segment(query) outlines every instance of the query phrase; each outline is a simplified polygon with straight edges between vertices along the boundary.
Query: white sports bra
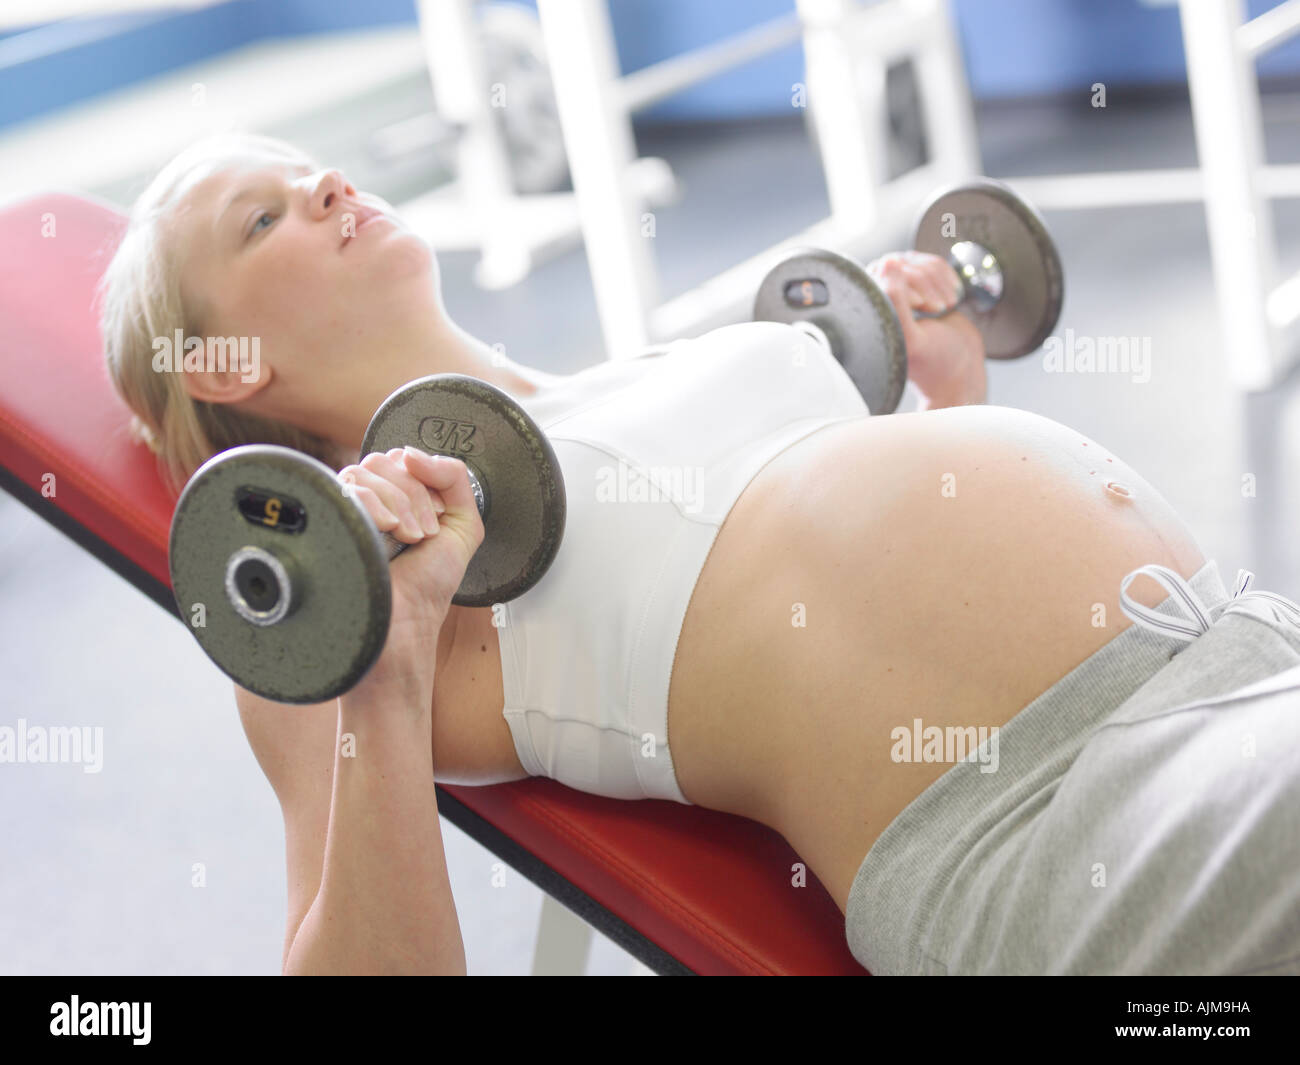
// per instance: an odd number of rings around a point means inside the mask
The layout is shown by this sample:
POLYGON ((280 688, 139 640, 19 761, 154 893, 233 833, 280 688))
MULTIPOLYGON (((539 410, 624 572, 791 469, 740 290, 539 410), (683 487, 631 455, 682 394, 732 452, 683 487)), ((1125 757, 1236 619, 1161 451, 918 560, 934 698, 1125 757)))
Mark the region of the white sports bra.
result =
POLYGON ((552 441, 563 472, 567 498, 566 530, 558 555, 544 577, 523 596, 496 608, 505 700, 504 711, 520 761, 529 774, 549 777, 580 790, 617 799, 658 798, 688 803, 676 781, 667 731, 669 685, 677 641, 695 585, 712 544, 731 507, 758 471, 782 450, 826 425, 869 413, 850 378, 822 343, 796 327, 760 321, 724 327, 692 340, 679 341, 654 357, 598 364, 520 401, 552 441))

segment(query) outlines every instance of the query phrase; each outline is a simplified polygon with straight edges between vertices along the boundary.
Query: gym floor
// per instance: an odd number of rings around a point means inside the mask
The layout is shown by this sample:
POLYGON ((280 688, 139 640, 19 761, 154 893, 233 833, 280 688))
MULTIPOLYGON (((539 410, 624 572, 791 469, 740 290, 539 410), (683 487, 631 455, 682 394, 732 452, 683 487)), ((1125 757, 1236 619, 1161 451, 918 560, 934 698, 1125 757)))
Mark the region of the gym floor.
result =
MULTIPOLYGON (((285 920, 284 834, 277 804, 245 741, 227 682, 174 620, 64 537, 0 492, 0 676, 6 677, 6 723, 103 726, 103 770, 93 774, 71 765, 6 765, 0 776, 0 825, 10 858, 0 870, 0 973, 268 974, 277 972, 285 920), (193 886, 198 862, 206 883, 193 886)), ((1300 417, 1294 379, 1270 393, 1242 398, 1228 386, 1224 357, 1232 342, 1220 337, 1202 206, 1190 204, 1047 213, 1066 268, 1066 304, 1057 335, 1133 338, 1151 345, 1151 380, 1141 384, 1122 374, 1047 374, 1040 356, 990 366, 990 403, 1035 410, 1096 439, 1143 473, 1182 514, 1228 583, 1240 566, 1255 570, 1258 586, 1300 600, 1300 567, 1290 531, 1300 518, 1300 417), (1255 475, 1256 495, 1241 492, 1245 474, 1255 475)), ((640 152, 668 158, 686 189, 679 205, 657 209, 656 251, 669 297, 827 214, 819 167, 799 116, 784 121, 638 130, 640 152)), ((1077 101, 988 105, 977 116, 985 171, 994 176, 1195 165, 1195 146, 1186 98, 1132 98, 1113 90, 1105 111, 1077 101)), ((471 254, 441 255, 445 301, 454 320, 517 359, 552 372, 573 373, 604 357, 585 258, 578 249, 545 265, 515 289, 493 294, 474 287, 471 254)), ((540 891, 513 870, 494 888, 492 855, 444 820, 444 837, 470 974, 526 974, 542 897, 540 891)), ((413 191, 408 176, 368 168, 349 135, 429 106, 427 80, 415 78, 346 108, 285 122, 271 131, 318 152, 361 186, 398 203, 413 191)), ((1300 94, 1271 93, 1263 102, 1270 162, 1300 162, 1300 94)), ((141 177, 78 185, 62 170, 42 176, 27 159, 26 179, 80 188, 126 204, 141 177)), ((1300 269, 1300 203, 1279 201, 1274 209, 1285 269, 1300 269)), ((587 972, 631 975, 647 971, 616 945, 597 935, 587 972)))

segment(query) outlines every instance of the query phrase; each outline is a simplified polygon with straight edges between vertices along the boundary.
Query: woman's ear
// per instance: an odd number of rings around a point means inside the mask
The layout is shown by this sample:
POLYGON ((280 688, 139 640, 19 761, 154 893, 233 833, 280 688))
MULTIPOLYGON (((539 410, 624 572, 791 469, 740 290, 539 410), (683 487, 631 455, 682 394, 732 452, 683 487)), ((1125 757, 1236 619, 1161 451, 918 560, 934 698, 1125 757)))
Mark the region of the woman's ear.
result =
POLYGON ((273 375, 271 366, 263 362, 260 356, 260 338, 242 339, 236 343, 233 338, 208 338, 206 347, 187 351, 183 358, 183 385, 192 398, 199 401, 224 404, 241 402, 267 386, 273 375))

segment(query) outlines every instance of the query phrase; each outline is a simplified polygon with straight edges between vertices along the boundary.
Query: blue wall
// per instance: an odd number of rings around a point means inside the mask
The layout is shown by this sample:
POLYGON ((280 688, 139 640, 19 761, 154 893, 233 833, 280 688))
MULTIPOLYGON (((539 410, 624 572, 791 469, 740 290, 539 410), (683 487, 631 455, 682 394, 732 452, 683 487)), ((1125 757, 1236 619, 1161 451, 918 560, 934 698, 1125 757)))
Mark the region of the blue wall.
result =
MULTIPOLYGON (((1183 83, 1186 76, 1179 15, 1176 2, 1143 3, 1138 0, 959 0, 954 4, 969 73, 977 97, 986 99, 1063 92, 1101 82, 1111 86, 1183 83)), ((1261 77, 1293 75, 1300 71, 1300 37, 1266 55, 1257 66, 1261 77)), ((1247 7, 1251 18, 1276 6, 1276 0, 1249 0, 1247 7)))
MULTIPOLYGON (((0 126, 43 114, 70 103, 165 72, 263 38, 415 22, 414 0, 370 0, 365 5, 345 0, 234 0, 192 13, 123 15, 58 23, 0 37, 0 126)), ((1182 83, 1185 76, 1177 6, 1160 0, 952 0, 973 91, 980 100, 1087 90, 1096 81, 1109 87, 1182 83)), ((792 11, 792 0, 609 0, 622 66, 627 72, 792 11)), ((649 115, 664 118, 712 118, 788 112, 791 84, 802 79, 802 53, 797 43, 655 106, 649 115)), ((1300 71, 1300 40, 1295 40, 1260 61, 1261 76, 1292 75, 1300 71)), ((1252 16, 1273 6, 1273 0, 1249 0, 1252 16)))

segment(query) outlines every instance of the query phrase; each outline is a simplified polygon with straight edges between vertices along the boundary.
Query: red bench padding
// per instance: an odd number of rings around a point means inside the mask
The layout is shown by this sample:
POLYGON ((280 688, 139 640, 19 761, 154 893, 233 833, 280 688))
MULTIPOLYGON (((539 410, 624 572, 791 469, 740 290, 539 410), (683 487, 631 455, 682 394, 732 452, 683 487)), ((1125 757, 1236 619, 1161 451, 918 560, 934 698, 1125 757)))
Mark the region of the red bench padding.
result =
MULTIPOLYGON (((449 795, 659 948, 699 974, 863 974, 846 946, 843 916, 810 872, 807 887, 792 887, 792 867, 799 859, 779 835, 756 823, 722 813, 660 801, 623 802, 587 795, 543 778, 489 787, 442 786, 449 795)), ((0 207, 0 466, 37 492, 55 476, 53 504, 111 551, 169 586, 166 547, 173 502, 156 472, 152 454, 127 438, 128 411, 112 389, 104 367, 93 294, 125 224, 120 211, 77 195, 52 193, 0 207)))

